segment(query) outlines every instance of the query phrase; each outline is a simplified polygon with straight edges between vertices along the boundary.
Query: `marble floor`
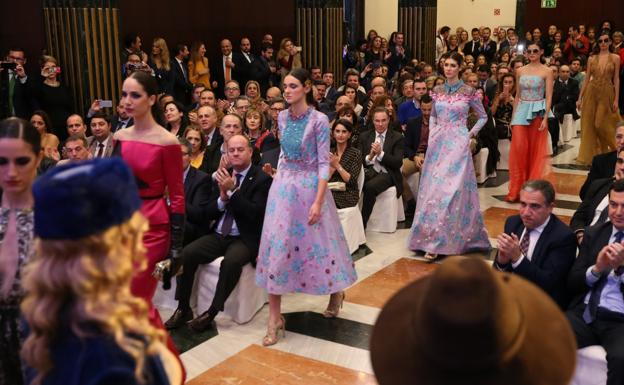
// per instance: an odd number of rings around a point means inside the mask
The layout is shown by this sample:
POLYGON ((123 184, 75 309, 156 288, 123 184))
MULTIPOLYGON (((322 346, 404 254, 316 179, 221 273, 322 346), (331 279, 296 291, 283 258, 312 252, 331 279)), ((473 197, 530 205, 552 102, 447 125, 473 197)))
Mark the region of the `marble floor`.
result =
MULTIPOLYGON (((425 262, 406 248, 406 240, 409 230, 404 226, 392 234, 367 232, 367 251, 360 250, 355 264, 359 279, 347 292, 344 306, 337 319, 328 320, 321 316, 329 298, 299 294, 283 296, 282 305, 286 320, 286 337, 273 347, 265 348, 260 345, 265 332, 268 310, 266 304, 249 323, 239 325, 221 314, 216 318, 217 330, 193 337, 193 341, 186 340, 182 360, 187 370, 188 384, 196 385, 205 384, 280 384, 339 384, 343 385, 376 384, 369 357, 368 343, 373 324, 385 302, 404 285, 433 271, 439 265, 425 262)), ((579 203, 578 192, 588 172, 574 166, 579 139, 572 139, 557 156, 552 159, 556 180, 557 199, 555 213, 567 223, 579 203)), ((488 232, 495 248, 495 238, 502 230, 506 216, 517 213, 518 205, 506 203, 502 199, 507 192, 507 173, 500 170, 497 178, 491 179, 479 188, 480 202, 488 232)), ((165 320, 171 313, 171 309, 160 309, 165 320)))

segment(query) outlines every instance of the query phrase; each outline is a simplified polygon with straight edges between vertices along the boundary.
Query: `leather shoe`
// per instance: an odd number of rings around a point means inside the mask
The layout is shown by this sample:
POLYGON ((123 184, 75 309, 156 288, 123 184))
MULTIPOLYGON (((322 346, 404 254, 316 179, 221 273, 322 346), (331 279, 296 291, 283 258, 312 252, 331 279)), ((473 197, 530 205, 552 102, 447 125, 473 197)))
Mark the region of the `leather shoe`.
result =
POLYGON ((167 330, 179 328, 185 324, 189 321, 193 319, 193 313, 191 309, 186 310, 176 309, 175 313, 163 324, 167 330))
POLYGON ((196 332, 203 332, 209 329, 214 327, 214 319, 216 316, 216 314, 210 314, 210 311, 206 311, 188 323, 189 328, 196 332))

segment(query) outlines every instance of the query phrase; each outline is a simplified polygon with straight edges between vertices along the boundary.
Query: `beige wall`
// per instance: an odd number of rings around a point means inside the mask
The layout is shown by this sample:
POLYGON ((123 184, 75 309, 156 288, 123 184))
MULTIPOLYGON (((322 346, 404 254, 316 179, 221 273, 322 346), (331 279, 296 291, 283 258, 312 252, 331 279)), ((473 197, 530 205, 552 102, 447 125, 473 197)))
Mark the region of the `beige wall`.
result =
POLYGON ((398 0, 365 0, 364 19, 364 34, 366 35, 370 29, 375 29, 381 37, 389 38, 392 32, 396 31, 398 27, 398 0))
POLYGON ((461 26, 470 31, 472 27, 487 26, 491 28, 498 26, 515 26, 517 0, 438 0, 437 5, 437 29, 448 24, 453 34, 456 27, 461 26), (494 9, 500 9, 500 15, 494 15, 494 9))

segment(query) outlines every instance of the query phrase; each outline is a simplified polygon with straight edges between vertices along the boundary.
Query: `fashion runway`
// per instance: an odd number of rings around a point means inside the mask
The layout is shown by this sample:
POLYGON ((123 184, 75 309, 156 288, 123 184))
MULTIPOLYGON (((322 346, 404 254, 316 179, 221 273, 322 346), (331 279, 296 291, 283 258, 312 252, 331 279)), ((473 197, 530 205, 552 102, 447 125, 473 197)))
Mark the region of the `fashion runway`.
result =
MULTIPOLYGON (((373 325, 382 306, 391 296, 408 283, 432 272, 439 264, 426 262, 408 249, 406 244, 409 231, 409 223, 403 223, 395 233, 387 234, 370 232, 366 233, 368 251, 362 248, 356 254, 355 264, 359 280, 347 290, 344 305, 337 319, 324 319, 322 315, 329 297, 298 294, 285 295, 281 302, 286 321, 286 337, 270 348, 261 347, 261 341, 266 331, 268 305, 264 306, 249 323, 239 325, 221 313, 216 319, 217 329, 197 335, 187 331, 174 331, 174 338, 183 352, 181 357, 188 374, 189 384, 299 385, 310 384, 318 385, 331 384, 351 385, 376 384, 369 359, 368 344, 373 325)), ((580 141, 576 138, 571 140, 557 156, 552 159, 556 181, 557 199, 554 213, 567 224, 580 201, 578 193, 588 171, 574 165, 580 141)), ((492 246, 496 248, 495 239, 502 231, 506 217, 517 213, 519 205, 506 203, 502 199, 507 193, 507 172, 499 170, 497 178, 492 178, 479 188, 480 205, 492 246)), ((165 320, 172 314, 173 310, 161 308, 161 315, 165 320)), ((491 254, 470 254, 479 258, 491 259, 491 254)))

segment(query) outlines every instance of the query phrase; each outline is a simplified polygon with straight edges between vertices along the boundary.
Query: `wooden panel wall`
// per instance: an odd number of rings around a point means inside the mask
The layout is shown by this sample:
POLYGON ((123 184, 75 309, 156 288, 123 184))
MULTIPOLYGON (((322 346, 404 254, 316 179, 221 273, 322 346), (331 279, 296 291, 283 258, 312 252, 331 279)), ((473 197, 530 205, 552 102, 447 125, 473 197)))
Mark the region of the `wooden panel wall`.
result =
POLYGON ((436 1, 428 0, 401 0, 399 3, 399 20, 398 18, 399 31, 404 32, 407 46, 410 48, 414 57, 432 64, 435 60, 436 15, 437 15, 436 1))

